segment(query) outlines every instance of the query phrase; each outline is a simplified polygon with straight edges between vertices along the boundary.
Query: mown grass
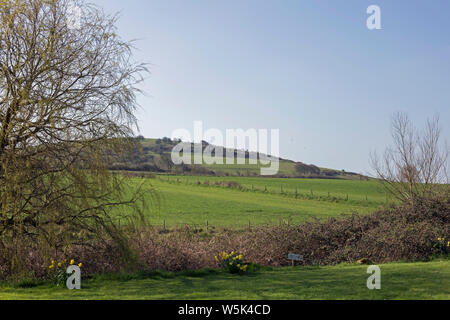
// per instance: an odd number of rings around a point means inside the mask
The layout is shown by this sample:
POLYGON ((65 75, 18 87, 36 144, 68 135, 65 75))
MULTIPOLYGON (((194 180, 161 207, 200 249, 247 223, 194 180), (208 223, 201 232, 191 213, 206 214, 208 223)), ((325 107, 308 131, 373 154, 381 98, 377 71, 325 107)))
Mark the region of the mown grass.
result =
POLYGON ((367 290, 366 283, 368 277, 367 266, 353 265, 344 265, 321 267, 296 267, 265 269, 243 276, 226 274, 220 271, 212 270, 190 271, 178 273, 158 272, 134 274, 105 275, 97 276, 82 282, 82 290, 70 291, 47 282, 22 287, 14 284, 0 284, 0 299, 55 299, 59 300, 76 299, 122 299, 171 300, 190 299, 199 300, 230 299, 267 299, 271 300, 284 299, 290 300, 311 299, 450 299, 450 260, 437 260, 430 262, 406 263, 396 263, 381 265, 381 290, 367 290))
MULTIPOLYGON (((162 176, 156 179, 148 179, 148 184, 157 191, 159 202, 159 209, 148 210, 146 214, 151 224, 169 227, 179 226, 185 224, 197 226, 205 226, 208 221, 209 226, 228 227, 244 227, 250 225, 276 225, 280 223, 298 224, 316 218, 323 219, 344 214, 372 212, 386 203, 386 195, 377 183, 373 181, 328 180, 228 177, 162 176), (214 182, 229 182, 234 181, 244 186, 244 190, 213 185, 214 182), (204 182, 209 181, 209 186, 204 182)), ((141 179, 136 179, 137 184, 141 179)))

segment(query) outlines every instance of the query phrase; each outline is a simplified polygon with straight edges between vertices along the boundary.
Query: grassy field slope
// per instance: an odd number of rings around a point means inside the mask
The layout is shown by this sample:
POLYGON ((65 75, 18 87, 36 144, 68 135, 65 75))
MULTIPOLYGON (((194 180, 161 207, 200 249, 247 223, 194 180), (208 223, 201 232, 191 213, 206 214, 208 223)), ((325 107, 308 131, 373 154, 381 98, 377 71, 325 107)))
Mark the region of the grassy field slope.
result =
POLYGON ((0 299, 166 299, 170 300, 187 299, 201 300, 218 299, 288 299, 431 299, 450 299, 450 260, 444 260, 425 263, 396 263, 381 265, 381 290, 367 290, 366 283, 368 277, 367 266, 351 265, 343 265, 328 267, 299 267, 279 268, 242 276, 226 274, 215 270, 208 270, 175 274, 155 272, 145 275, 103 275, 82 282, 82 290, 72 291, 47 283, 31 288, 22 288, 12 285, 0 284, 0 299))
POLYGON ((212 177, 173 176, 147 180, 157 190, 160 200, 160 209, 149 211, 147 215, 151 224, 161 225, 165 222, 168 227, 186 224, 204 226, 207 220, 210 226, 231 227, 247 226, 250 220, 251 225, 278 224, 282 221, 295 224, 316 218, 323 218, 336 217, 342 214, 361 213, 368 213, 375 210, 386 202, 386 195, 375 181, 325 180, 299 179, 251 178, 243 177, 212 177), (212 185, 216 182, 232 182, 236 182, 245 188, 241 189, 212 185), (297 199, 295 194, 297 187, 297 199))

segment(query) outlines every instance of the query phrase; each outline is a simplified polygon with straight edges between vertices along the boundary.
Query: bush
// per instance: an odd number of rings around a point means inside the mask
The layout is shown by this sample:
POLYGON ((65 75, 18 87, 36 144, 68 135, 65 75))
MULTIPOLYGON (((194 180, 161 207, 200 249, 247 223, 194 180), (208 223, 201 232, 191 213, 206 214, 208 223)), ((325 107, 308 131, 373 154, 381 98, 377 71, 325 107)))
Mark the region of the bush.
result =
MULTIPOLYGON (((345 262, 352 263, 364 258, 377 263, 383 263, 404 260, 414 261, 428 259, 434 255, 443 254, 442 247, 436 246, 436 238, 449 239, 450 225, 450 199, 421 200, 414 205, 399 205, 367 215, 356 215, 323 221, 316 220, 299 226, 287 226, 255 227, 250 231, 217 230, 205 238, 197 235, 192 231, 182 230, 173 231, 163 239, 142 240, 138 250, 148 267, 174 271, 214 266, 209 257, 218 252, 231 248, 245 255, 248 262, 269 266, 288 266, 287 255, 292 252, 302 254, 307 265, 331 265, 345 262), (173 256, 169 262, 166 256, 173 256)), ((151 238, 150 233, 145 236, 151 238)))
MULTIPOLYGON (((76 264, 74 259, 69 260, 65 259, 60 262, 55 262, 53 259, 49 267, 49 276, 52 281, 58 286, 63 286, 66 284, 68 277, 69 279, 69 274, 66 273, 67 269, 70 265, 74 265, 76 264)), ((82 263, 77 263, 78 267, 80 268, 82 267, 82 263)))
MULTIPOLYGON (((159 229, 150 227, 136 231, 129 231, 130 244, 138 256, 139 264, 135 266, 135 270, 150 271, 154 270, 175 271, 195 270, 205 268, 217 268, 217 261, 211 258, 218 252, 235 250, 246 257, 246 264, 250 265, 255 264, 272 267, 290 265, 286 258, 289 253, 302 254, 306 265, 332 265, 342 263, 354 263, 362 259, 376 263, 425 260, 435 255, 448 255, 450 234, 450 199, 441 199, 421 200, 412 205, 399 205, 367 215, 356 215, 323 221, 316 220, 297 226, 282 226, 254 227, 250 230, 228 230, 216 228, 214 233, 199 232, 193 228, 186 227, 161 233, 159 229)), ((121 257, 119 245, 112 242, 91 241, 83 245, 73 246, 65 251, 65 256, 70 255, 86 262, 83 266, 83 277, 91 273, 119 272, 124 271, 126 264, 121 257)), ((45 260, 39 250, 39 245, 18 243, 14 248, 0 247, 0 278, 6 278, 10 273, 8 252, 21 247, 24 264, 28 267, 27 274, 32 274, 36 277, 45 276, 45 260)))
POLYGON ((434 241, 434 246, 440 254, 444 255, 450 253, 450 241, 446 240, 446 238, 437 238, 435 242, 434 241))
POLYGON ((226 182, 226 187, 231 188, 241 189, 242 187, 240 183, 235 181, 230 181, 226 182))
POLYGON ((244 273, 247 272, 248 266, 244 261, 243 259, 243 255, 233 251, 229 254, 225 252, 222 252, 215 256, 215 259, 219 264, 223 270, 232 274, 244 273))

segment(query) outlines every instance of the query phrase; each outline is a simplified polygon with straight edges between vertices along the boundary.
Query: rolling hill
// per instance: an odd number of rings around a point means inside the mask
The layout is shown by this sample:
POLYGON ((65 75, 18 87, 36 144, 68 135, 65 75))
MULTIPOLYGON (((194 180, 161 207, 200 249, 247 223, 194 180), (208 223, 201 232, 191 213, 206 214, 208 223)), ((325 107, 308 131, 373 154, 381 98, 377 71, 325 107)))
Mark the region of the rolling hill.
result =
MULTIPOLYGON (((147 172, 171 174, 198 175, 221 176, 260 176, 261 163, 255 164, 250 164, 249 159, 251 155, 256 156, 259 158, 266 155, 252 154, 247 151, 243 151, 224 149, 225 151, 235 155, 232 164, 224 158, 223 162, 229 164, 208 164, 203 161, 203 164, 187 164, 175 165, 171 159, 171 155, 172 149, 181 141, 175 141, 168 138, 156 139, 147 139, 142 136, 135 138, 136 146, 135 151, 124 161, 115 163, 111 168, 113 170, 147 172), (237 164, 236 158, 241 158, 245 157, 245 164, 237 164)), ((368 178, 356 173, 317 167, 317 166, 280 158, 279 173, 274 177, 297 178, 341 179, 358 180, 367 180, 368 178)), ((204 141, 202 144, 202 150, 208 147, 208 143, 204 141)), ((195 145, 191 144, 193 151, 195 145)), ((191 156, 193 159, 194 155, 192 152, 191 156)))

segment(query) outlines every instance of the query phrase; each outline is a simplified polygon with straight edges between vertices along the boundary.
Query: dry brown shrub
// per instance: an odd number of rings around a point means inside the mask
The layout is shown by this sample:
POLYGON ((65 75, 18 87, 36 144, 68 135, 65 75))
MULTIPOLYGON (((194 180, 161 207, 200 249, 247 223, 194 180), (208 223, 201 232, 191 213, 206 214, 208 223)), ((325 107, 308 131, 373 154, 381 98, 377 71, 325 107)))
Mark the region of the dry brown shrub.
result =
MULTIPOLYGON (((397 206, 368 215, 356 215, 323 221, 314 221, 297 226, 285 226, 257 227, 250 230, 211 230, 207 232, 186 227, 166 232, 150 227, 129 233, 131 245, 135 248, 139 263, 135 270, 155 270, 178 271, 217 267, 213 256, 222 251, 235 251, 243 253, 245 261, 268 266, 288 266, 287 253, 296 253, 304 255, 306 265, 332 265, 344 262, 354 263, 363 258, 378 263, 406 260, 410 261, 427 259, 436 254, 442 253, 434 244, 438 237, 449 239, 450 235, 450 199, 445 199, 421 200, 414 205, 397 206)), ((64 253, 58 253, 55 259, 69 257, 83 262, 85 274, 124 271, 127 266, 121 259, 120 251, 115 243, 91 242, 89 244, 74 246, 64 253)), ((26 260, 31 275, 44 276, 46 263, 37 247, 21 245, 22 255, 26 260)), ((5 278, 8 274, 8 250, 0 250, 0 277, 5 278)))

